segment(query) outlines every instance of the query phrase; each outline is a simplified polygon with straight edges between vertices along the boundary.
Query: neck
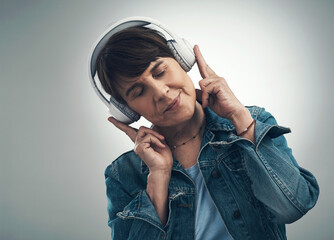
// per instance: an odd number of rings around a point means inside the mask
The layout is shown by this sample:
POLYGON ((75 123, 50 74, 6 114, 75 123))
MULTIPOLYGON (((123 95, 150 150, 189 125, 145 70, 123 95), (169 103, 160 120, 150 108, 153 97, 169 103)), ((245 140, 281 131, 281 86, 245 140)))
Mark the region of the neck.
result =
POLYGON ((186 141, 198 133, 199 130, 203 123, 204 119, 204 111, 201 105, 197 102, 196 102, 194 114, 193 115, 189 120, 177 125, 167 127, 163 127, 157 126, 159 132, 165 137, 166 141, 170 146, 175 145, 181 144, 182 142, 186 141))

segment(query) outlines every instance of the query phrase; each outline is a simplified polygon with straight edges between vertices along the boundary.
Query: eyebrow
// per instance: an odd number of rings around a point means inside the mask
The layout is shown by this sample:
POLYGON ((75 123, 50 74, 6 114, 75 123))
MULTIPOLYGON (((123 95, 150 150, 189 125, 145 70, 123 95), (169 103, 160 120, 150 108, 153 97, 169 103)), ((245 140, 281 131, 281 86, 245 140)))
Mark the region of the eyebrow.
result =
MULTIPOLYGON (((142 86, 142 83, 134 83, 131 87, 130 86, 126 92, 126 96, 128 97, 129 93, 134 89, 139 86, 142 86)), ((163 62, 163 60, 160 60, 156 62, 152 68, 151 67, 150 73, 153 74, 153 73, 163 62)))
POLYGON ((163 60, 160 60, 157 62, 156 63, 152 68, 150 71, 151 74, 153 74, 153 73, 163 62, 163 60))

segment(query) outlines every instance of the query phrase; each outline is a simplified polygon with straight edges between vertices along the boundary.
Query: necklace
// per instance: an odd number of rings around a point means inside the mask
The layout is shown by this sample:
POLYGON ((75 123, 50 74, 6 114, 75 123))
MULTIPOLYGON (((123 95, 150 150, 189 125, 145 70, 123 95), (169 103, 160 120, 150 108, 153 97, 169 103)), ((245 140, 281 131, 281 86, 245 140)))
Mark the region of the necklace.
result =
POLYGON ((190 141, 194 139, 198 136, 201 131, 203 127, 203 125, 201 125, 201 126, 196 134, 197 135, 195 135, 186 141, 178 145, 173 145, 172 148, 175 149, 183 145, 184 145, 190 141))

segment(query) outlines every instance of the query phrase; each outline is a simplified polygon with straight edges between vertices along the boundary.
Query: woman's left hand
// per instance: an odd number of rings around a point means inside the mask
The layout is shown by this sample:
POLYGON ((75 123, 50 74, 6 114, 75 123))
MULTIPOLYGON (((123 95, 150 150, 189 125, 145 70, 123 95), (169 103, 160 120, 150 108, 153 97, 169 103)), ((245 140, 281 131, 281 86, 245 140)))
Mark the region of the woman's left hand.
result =
POLYGON ((202 102, 202 107, 204 108, 208 106, 217 114, 222 117, 231 120, 233 120, 234 115, 236 115, 240 112, 245 111, 245 108, 236 97, 231 90, 228 85, 225 79, 217 75, 208 65, 204 59, 197 45, 195 45, 194 50, 196 57, 198 67, 201 75, 203 79, 199 81, 199 85, 202 90, 196 89, 196 93, 197 99, 202 102))

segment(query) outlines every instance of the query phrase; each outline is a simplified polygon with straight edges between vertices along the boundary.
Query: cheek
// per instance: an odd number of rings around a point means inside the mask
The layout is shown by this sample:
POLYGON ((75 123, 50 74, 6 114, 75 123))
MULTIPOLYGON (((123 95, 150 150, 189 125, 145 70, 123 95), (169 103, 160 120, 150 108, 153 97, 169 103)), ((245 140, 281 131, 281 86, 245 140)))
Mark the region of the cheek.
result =
POLYGON ((185 88, 187 92, 190 96, 192 96, 196 98, 196 93, 194 84, 188 75, 187 76, 184 80, 185 88))
POLYGON ((147 99, 138 99, 128 104, 131 109, 132 109, 146 119, 150 121, 151 120, 155 117, 154 113, 155 111, 153 105, 149 104, 147 99))
POLYGON ((135 100, 137 101, 134 101, 128 104, 130 108, 137 112, 138 113, 143 116, 144 115, 146 115, 146 113, 149 107, 147 105, 147 101, 146 104, 145 103, 144 105, 145 101, 135 100))
POLYGON ((192 81, 191 79, 186 72, 179 70, 181 71, 172 72, 169 78, 170 83, 173 83, 178 85, 179 86, 183 86, 184 88, 188 88, 192 86, 192 87, 194 86, 192 81))

